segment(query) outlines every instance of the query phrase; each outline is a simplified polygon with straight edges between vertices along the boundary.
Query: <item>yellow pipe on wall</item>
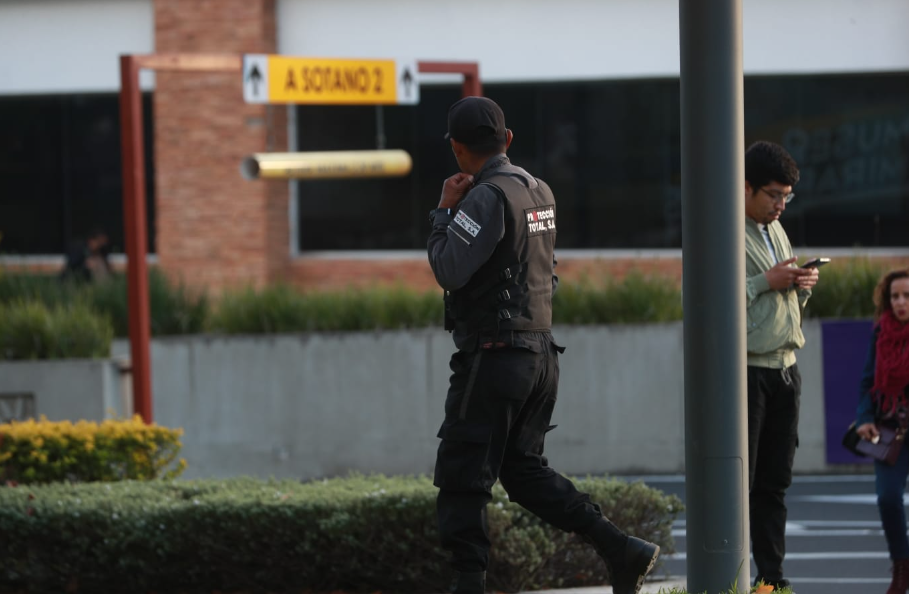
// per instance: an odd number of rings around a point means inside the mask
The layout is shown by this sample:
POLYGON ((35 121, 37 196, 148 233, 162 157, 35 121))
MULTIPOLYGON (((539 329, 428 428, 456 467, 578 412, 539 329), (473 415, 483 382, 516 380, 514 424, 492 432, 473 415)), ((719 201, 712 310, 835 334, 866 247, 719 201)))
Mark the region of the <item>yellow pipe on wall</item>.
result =
POLYGON ((405 150, 389 150, 341 151, 282 153, 255 153, 244 158, 239 168, 244 178, 250 180, 262 178, 271 179, 330 179, 353 178, 396 177, 408 175, 412 167, 412 159, 405 150))

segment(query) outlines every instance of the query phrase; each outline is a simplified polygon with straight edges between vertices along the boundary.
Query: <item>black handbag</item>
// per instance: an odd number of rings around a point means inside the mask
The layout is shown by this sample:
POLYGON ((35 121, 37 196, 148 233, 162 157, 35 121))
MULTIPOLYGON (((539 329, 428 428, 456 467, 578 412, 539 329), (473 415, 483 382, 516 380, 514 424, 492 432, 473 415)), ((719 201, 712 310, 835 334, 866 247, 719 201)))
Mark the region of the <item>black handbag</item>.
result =
POLYGON ((856 455, 872 458, 893 466, 898 458, 904 442, 907 429, 907 420, 905 412, 901 411, 898 415, 898 423, 878 422, 877 427, 880 435, 876 441, 870 441, 860 438, 856 432, 856 426, 854 422, 850 425, 842 439, 842 443, 845 447, 856 455))

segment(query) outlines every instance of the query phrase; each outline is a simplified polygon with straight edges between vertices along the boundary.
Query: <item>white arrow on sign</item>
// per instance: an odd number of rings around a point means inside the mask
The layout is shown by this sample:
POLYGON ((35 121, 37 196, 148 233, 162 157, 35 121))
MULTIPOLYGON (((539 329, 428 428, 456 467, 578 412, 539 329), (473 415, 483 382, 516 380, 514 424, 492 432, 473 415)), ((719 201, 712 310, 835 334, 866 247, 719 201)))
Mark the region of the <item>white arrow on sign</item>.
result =
POLYGON ((414 105, 419 104, 420 95, 419 86, 419 78, 416 60, 396 60, 397 100, 397 104, 403 104, 414 105))
POLYGON ((244 54, 243 75, 244 100, 248 103, 268 103, 268 55, 256 54, 244 54))

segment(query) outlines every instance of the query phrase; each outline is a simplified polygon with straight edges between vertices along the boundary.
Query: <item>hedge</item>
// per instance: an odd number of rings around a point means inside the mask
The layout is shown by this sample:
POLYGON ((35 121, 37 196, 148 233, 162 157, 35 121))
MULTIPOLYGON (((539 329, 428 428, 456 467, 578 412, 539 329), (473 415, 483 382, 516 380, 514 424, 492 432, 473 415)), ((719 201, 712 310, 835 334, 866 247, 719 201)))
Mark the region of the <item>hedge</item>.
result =
POLYGON ((165 428, 154 424, 145 424, 138 415, 128 420, 109 419, 100 423, 80 421, 75 424, 69 421, 49 422, 43 415, 40 421, 30 420, 0 424, 0 483, 45 483, 57 481, 87 482, 92 481, 115 481, 127 479, 149 480, 159 478, 174 478, 183 472, 186 462, 177 458, 182 446, 179 440, 182 430, 165 428))
MULTIPOLYGON (((39 592, 117 592, 169 594, 199 592, 291 593, 336 591, 421 593, 445 591, 450 577, 445 554, 438 545, 435 510, 436 490, 427 477, 354 476, 303 483, 292 481, 262 481, 245 478, 225 480, 64 484, 0 488, 0 557, 6 561, 0 569, 0 590, 39 592)), ((488 587, 505 592, 595 585, 607 582, 606 565, 578 537, 553 529, 509 500, 498 485, 487 513, 493 547, 488 575, 488 587)), ((683 506, 677 498, 636 483, 590 477, 576 481, 619 527, 660 544, 665 555, 674 551, 670 528, 683 506)))
MULTIPOLYGON (((403 287, 354 289, 325 292, 302 292, 292 286, 278 285, 259 290, 249 289, 227 291, 213 304, 205 294, 197 294, 177 284, 172 284, 155 268, 150 273, 151 328, 154 336, 208 332, 231 334, 391 329, 442 326, 442 307, 441 290, 422 292, 403 287)), ((584 278, 578 281, 562 282, 553 300, 553 321, 557 324, 602 324, 663 322, 681 320, 683 316, 681 292, 675 280, 657 276, 646 276, 633 271, 619 280, 584 278)), ((69 285, 54 278, 35 275, 0 273, 0 304, 26 300, 44 303, 50 307, 77 302, 110 319, 116 336, 127 335, 126 282, 122 276, 116 276, 111 281, 89 285, 69 285)), ((872 292, 878 280, 892 265, 861 258, 840 258, 821 270, 821 278, 805 311, 807 317, 832 318, 867 318, 873 314, 872 292)))
MULTIPOLYGON (((128 335, 127 285, 125 275, 115 274, 110 279, 93 283, 62 282, 57 276, 0 271, 0 305, 24 301, 41 303, 51 308, 76 304, 108 319, 116 336, 123 337, 128 335)), ((175 335, 205 332, 211 304, 206 294, 189 290, 181 284, 171 282, 159 269, 151 268, 148 277, 150 317, 152 335, 175 335)))
POLYGON ((306 293, 285 285, 278 285, 258 291, 251 289, 228 292, 222 297, 212 317, 210 326, 213 331, 229 334, 252 334, 290 332, 391 329, 439 326, 443 323, 443 304, 440 292, 421 293, 401 287, 306 293))
POLYGON ((0 360, 83 358, 104 358, 109 356, 113 337, 113 329, 108 319, 97 315, 83 304, 47 306, 40 302, 14 302, 9 304, 0 303, 0 360))

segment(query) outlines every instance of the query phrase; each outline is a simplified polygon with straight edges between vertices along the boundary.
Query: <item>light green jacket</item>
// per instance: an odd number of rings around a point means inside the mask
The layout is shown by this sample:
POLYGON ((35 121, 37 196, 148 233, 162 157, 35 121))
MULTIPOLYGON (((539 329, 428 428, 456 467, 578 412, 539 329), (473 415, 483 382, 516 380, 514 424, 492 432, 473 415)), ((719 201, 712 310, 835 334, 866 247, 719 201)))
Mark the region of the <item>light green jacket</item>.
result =
MULTIPOLYGON (((746 217, 746 290, 747 312, 747 365, 752 366, 780 369, 791 366, 796 362, 795 349, 801 348, 806 343, 801 328, 802 311, 811 294, 811 290, 801 289, 771 290, 764 274, 774 263, 757 223, 746 217)), ((783 261, 792 257, 792 248, 787 236, 779 222, 775 221, 768 225, 769 234, 778 260, 783 261)))

